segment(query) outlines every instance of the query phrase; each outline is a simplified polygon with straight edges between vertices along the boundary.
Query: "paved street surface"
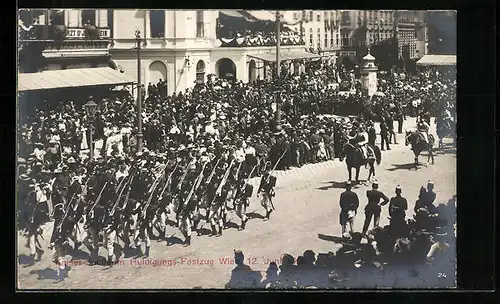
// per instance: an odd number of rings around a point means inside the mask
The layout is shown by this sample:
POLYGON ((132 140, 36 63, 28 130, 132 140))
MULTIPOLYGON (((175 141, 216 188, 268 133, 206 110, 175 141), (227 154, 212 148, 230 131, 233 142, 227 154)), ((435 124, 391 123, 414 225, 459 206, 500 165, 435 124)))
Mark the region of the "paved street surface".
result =
MULTIPOLYGON (((253 270, 265 272, 269 263, 275 260, 278 264, 282 254, 288 253, 296 258, 309 248, 318 254, 336 250, 341 246, 331 240, 331 236, 341 236, 339 221, 339 197, 347 175, 346 165, 337 160, 306 166, 279 173, 274 204, 276 208, 269 221, 263 221, 260 217, 266 213, 254 196, 247 211, 253 218, 249 220, 246 230, 242 231, 232 228, 224 231, 222 237, 197 236, 193 233, 192 245, 184 248, 179 242, 184 239, 178 229, 169 226, 168 231, 174 241, 170 247, 164 242, 152 241, 150 261, 163 261, 163 265, 137 265, 138 261, 147 261, 143 259, 122 259, 122 263, 111 268, 103 266, 73 265, 68 277, 62 282, 54 283, 55 265, 50 261, 51 255, 48 249, 40 262, 32 266, 23 265, 23 259, 30 251, 24 247, 24 238, 19 239, 18 287, 37 289, 112 289, 171 288, 224 288, 235 265, 230 264, 234 249, 241 249, 245 255, 245 261, 253 270)), ((436 151, 435 165, 422 166, 416 171, 412 168, 413 154, 409 147, 404 145, 404 134, 398 134, 398 145, 392 145, 392 150, 382 152, 382 163, 375 168, 381 191, 389 197, 393 196, 396 185, 401 185, 403 196, 408 199, 409 206, 407 216, 413 217, 413 209, 420 187, 430 180, 435 182, 436 203, 446 202, 456 194, 456 152, 450 145, 442 151, 436 151)), ((351 276, 348 285, 352 287, 424 287, 454 285, 455 272, 436 268, 423 274, 411 277, 408 270, 386 274, 384 282, 351 276), (438 273, 445 272, 444 278, 437 279, 438 273)), ((366 191, 370 185, 359 185, 353 189, 360 198, 360 206, 355 221, 355 230, 360 231, 364 220, 363 209, 366 204, 366 191)), ((388 211, 385 205, 382 212, 381 226, 388 224, 388 211)), ((83 253, 73 258, 85 264, 88 254, 83 253)), ((239 224, 239 220, 233 212, 228 218, 235 224, 239 224)), ((368 171, 363 168, 359 179, 366 179, 368 171)), ((413 126, 416 120, 412 117, 404 126, 413 126)), ((424 164, 428 158, 425 154, 418 159, 424 164)), ((100 256, 106 256, 106 249, 100 248, 100 256)), ((46 234, 43 247, 50 237, 46 234)), ((451 138, 444 141, 451 144, 451 138)), ((453 244, 449 250, 455 250, 453 244)))

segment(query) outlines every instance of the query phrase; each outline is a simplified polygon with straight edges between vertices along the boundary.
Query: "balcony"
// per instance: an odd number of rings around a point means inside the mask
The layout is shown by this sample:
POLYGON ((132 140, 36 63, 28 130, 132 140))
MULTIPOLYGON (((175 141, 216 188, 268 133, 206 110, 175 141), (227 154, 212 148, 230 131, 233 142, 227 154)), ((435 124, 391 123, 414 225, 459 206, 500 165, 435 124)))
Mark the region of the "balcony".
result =
MULTIPOLYGON (((269 37, 250 37, 228 38, 230 39, 223 38, 217 39, 220 43, 220 47, 249 47, 272 46, 276 46, 276 38, 273 36, 269 37)), ((280 46, 296 46, 305 45, 305 42, 302 37, 297 36, 293 37, 281 37, 280 42, 280 46)))
POLYGON ((67 28, 61 25, 52 26, 42 25, 35 25, 28 28, 20 28, 19 33, 19 45, 20 51, 34 46, 42 51, 51 53, 68 51, 74 53, 79 50, 87 51, 94 50, 107 51, 110 37, 110 29, 99 29, 95 27, 86 29, 82 28, 67 28))

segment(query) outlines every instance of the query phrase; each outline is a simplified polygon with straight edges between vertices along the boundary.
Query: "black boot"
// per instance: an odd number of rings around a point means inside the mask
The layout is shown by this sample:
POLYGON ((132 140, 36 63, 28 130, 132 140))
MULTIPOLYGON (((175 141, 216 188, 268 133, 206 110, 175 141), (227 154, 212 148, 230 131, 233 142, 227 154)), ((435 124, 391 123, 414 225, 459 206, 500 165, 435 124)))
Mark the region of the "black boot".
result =
POLYGON ((190 245, 191 243, 191 236, 187 236, 185 241, 184 243, 184 247, 186 247, 190 245))
POLYGON ((108 266, 112 266, 113 264, 113 256, 108 256, 107 263, 108 266))
POLYGON ((246 220, 242 221, 241 230, 244 230, 246 226, 246 224, 248 220, 249 219, 244 219, 246 220))
POLYGON ((42 249, 37 249, 36 252, 37 257, 36 258, 37 261, 41 261, 42 256, 44 252, 42 249))
POLYGON ((228 229, 227 222, 227 214, 224 214, 223 217, 223 227, 224 229, 228 229))
POLYGON ((141 245, 140 245, 136 247, 137 253, 137 257, 142 257, 143 255, 141 245))
POLYGON ((81 242, 75 242, 74 245, 74 251, 77 251, 82 244, 81 242))
POLYGON ((217 237, 223 236, 222 235, 222 233, 223 227, 219 226, 219 231, 218 229, 217 237))
POLYGON ((150 252, 150 246, 146 246, 146 249, 145 256, 143 257, 148 258, 149 258, 150 252))
POLYGON ((30 259, 29 265, 34 265, 36 261, 36 254, 30 254, 31 261, 30 259))
POLYGON ((209 236, 212 237, 210 236, 214 236, 218 233, 217 232, 215 225, 211 225, 211 232, 209 236))

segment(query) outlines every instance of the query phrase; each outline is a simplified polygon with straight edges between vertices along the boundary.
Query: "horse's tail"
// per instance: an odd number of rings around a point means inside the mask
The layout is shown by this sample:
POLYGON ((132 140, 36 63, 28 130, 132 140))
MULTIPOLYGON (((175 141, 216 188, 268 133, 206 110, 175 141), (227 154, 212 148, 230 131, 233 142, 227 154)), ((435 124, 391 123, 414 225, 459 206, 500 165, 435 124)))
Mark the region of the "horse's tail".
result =
POLYGON ((380 165, 381 161, 381 151, 379 147, 375 145, 372 148, 374 152, 376 159, 376 161, 377 165, 380 165))

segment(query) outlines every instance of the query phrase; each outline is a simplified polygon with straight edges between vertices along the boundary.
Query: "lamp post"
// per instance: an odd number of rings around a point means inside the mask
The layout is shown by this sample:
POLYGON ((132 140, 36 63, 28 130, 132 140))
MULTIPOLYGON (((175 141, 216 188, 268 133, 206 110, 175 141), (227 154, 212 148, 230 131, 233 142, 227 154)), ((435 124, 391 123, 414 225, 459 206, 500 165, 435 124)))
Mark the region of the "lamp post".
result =
POLYGON ((142 121, 142 105, 141 70, 141 41, 140 32, 138 29, 135 33, 137 46, 137 76, 138 80, 137 85, 137 117, 138 123, 137 128, 138 126, 137 141, 137 151, 141 152, 143 148, 143 144, 142 121))
POLYGON ((276 77, 275 81, 276 87, 276 105, 275 124, 276 132, 281 131, 281 119, 280 98, 280 94, 281 88, 278 86, 281 86, 280 75, 281 64, 280 55, 280 12, 276 10, 276 77))
POLYGON ((89 134, 89 147, 90 151, 89 156, 90 159, 93 159, 94 154, 93 135, 93 128, 94 116, 96 112, 97 108, 97 104, 94 102, 92 98, 90 98, 86 104, 84 106, 87 116, 89 119, 89 126, 88 130, 89 134))

